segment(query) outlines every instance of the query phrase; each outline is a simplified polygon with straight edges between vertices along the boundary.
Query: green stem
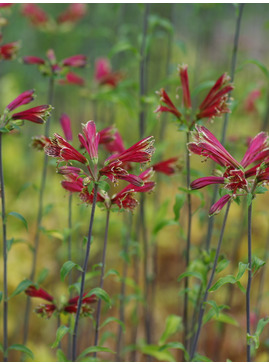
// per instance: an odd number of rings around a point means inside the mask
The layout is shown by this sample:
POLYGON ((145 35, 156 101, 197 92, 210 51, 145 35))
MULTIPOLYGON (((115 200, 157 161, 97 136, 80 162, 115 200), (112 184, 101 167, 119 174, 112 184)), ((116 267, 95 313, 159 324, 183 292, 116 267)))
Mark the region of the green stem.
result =
MULTIPOLYGON (((105 232, 104 243, 102 259, 102 267, 100 281, 100 288, 103 289, 104 277, 105 271, 106 255, 107 247, 108 233, 109 223, 110 213, 110 209, 107 209, 106 221, 105 232)), ((103 300, 99 299, 97 307, 96 320, 95 336, 94 345, 96 346, 98 345, 99 329, 100 318, 101 312, 101 307, 102 301, 103 300)), ((95 351, 94 356, 95 358, 97 354, 95 351)))
MULTIPOLYGON (((31 270, 30 279, 32 282, 35 278, 36 269, 37 261, 37 257, 39 245, 40 237, 40 229, 42 224, 43 212, 43 208, 44 190, 45 190, 47 174, 48 158, 47 154, 44 153, 43 171, 42 171, 39 195, 38 210, 37 215, 36 230, 34 242, 34 248, 32 266, 31 270)), ((24 323, 23 344, 26 345, 28 338, 29 326, 31 303, 30 298, 31 297, 27 296, 26 309, 25 308, 24 323)), ((54 79, 52 75, 49 79, 48 102, 49 106, 53 103, 54 91, 54 79)), ((50 123, 51 117, 49 117, 45 125, 45 136, 48 137, 50 130, 50 123)))
POLYGON ((1 190, 2 224, 3 248, 3 354, 3 361, 6 362, 8 361, 8 351, 7 353, 8 345, 8 291, 7 278, 8 280, 7 271, 8 256, 7 243, 7 228, 6 223, 5 200, 5 194, 4 181, 3 166, 2 143, 2 137, 4 133, 0 132, 0 178, 1 190))
MULTIPOLYGON (((71 261, 72 261, 72 237, 71 233, 72 229, 72 193, 69 194, 68 205, 68 227, 69 231, 68 240, 68 260, 71 261)), ((71 332, 69 332, 68 337, 68 359, 71 360, 71 356, 72 354, 71 350, 72 346, 72 336, 71 332)), ((69 288, 72 284, 72 275, 71 273, 69 275, 68 282, 69 288)), ((69 327, 71 327, 71 315, 69 318, 69 327)), ((68 298, 71 298, 71 293, 70 291, 70 297, 68 298)))
POLYGON ((198 342, 199 337, 202 325, 202 322, 205 309, 205 303, 207 300, 208 295, 215 273, 219 256, 221 246, 223 238, 225 228, 228 215, 230 207, 231 201, 229 201, 226 210, 223 222, 219 239, 217 248, 210 278, 208 282, 202 302, 200 306, 198 322, 198 327, 196 333, 191 350, 190 356, 190 360, 192 360, 194 356, 198 342))
MULTIPOLYGON (((252 201, 248 208, 248 279, 246 295, 246 317, 247 331, 247 335, 250 335, 250 293, 252 277, 252 263, 251 242, 251 235, 252 215, 252 201)), ((251 352, 251 347, 249 343, 247 341, 247 362, 251 362, 251 355, 250 350, 251 352)))
POLYGON ((76 361, 77 341, 77 336, 79 319, 82 302, 83 295, 84 293, 85 279, 90 252, 92 234, 92 230, 94 218, 96 204, 97 196, 98 185, 96 182, 94 185, 94 191, 92 207, 88 235, 87 244, 84 263, 83 267, 83 271, 81 275, 81 280, 80 293, 78 301, 77 309, 73 334, 72 349, 72 361, 76 361))

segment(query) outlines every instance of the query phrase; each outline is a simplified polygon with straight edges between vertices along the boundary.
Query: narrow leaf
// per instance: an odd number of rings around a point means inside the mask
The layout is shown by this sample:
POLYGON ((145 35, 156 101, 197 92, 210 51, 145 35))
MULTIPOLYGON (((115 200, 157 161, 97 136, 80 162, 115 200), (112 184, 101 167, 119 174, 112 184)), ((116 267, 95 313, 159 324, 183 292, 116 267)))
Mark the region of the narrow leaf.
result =
POLYGON ((9 345, 8 351, 11 350, 15 350, 23 352, 23 353, 28 355, 31 359, 34 359, 34 355, 33 353, 30 349, 23 345, 19 344, 15 344, 10 346, 9 345))
POLYGON ((10 296, 8 299, 10 299, 15 296, 26 290, 30 285, 33 285, 33 282, 31 280, 27 279, 26 279, 19 283, 19 284, 14 291, 10 296))
POLYGON ((177 221, 179 220, 180 215, 180 211, 182 208, 186 199, 186 195, 184 194, 176 194, 175 203, 173 207, 174 215, 174 220, 177 221))
POLYGON ((71 261, 68 261, 63 264, 63 265, 60 272, 61 281, 64 281, 65 278, 68 274, 74 267, 78 270, 82 272, 83 270, 81 266, 71 261))
POLYGON ((114 322, 118 323, 122 328, 124 333, 125 331, 125 324, 120 320, 114 317, 109 317, 98 327, 100 328, 104 327, 106 325, 111 322, 114 322))
POLYGON ((165 329, 160 339, 158 344, 160 345, 164 345, 169 337, 173 335, 177 332, 182 328, 182 318, 179 316, 175 315, 171 315, 167 317, 165 325, 165 329))
POLYGON ((142 346, 140 349, 144 354, 152 356, 158 360, 158 361, 162 361, 175 362, 175 358, 173 356, 169 351, 164 349, 162 351, 158 345, 144 345, 146 346, 142 346))
POLYGON ((37 278, 37 283, 40 284, 45 280, 48 274, 49 270, 46 268, 44 268, 39 274, 37 278))
POLYGON ((18 219, 23 222, 23 223, 25 227, 27 231, 28 229, 28 227, 26 219, 20 214, 17 212, 11 212, 7 214, 17 218, 18 219))
POLYGON ((68 361, 67 358, 64 353, 61 349, 58 349, 56 353, 57 358, 59 362, 66 362, 68 361))
POLYGON ((91 346, 93 347, 89 347, 82 352, 77 358, 76 361, 79 361, 87 355, 92 353, 99 352, 104 352, 115 353, 115 352, 108 348, 99 346, 91 346))
POLYGON ((57 330, 56 335, 56 339, 52 345, 51 348, 56 348, 58 346, 62 339, 65 335, 65 334, 69 332, 69 328, 64 325, 61 325, 57 330))
POLYGON ((231 275, 227 275, 226 277, 223 277, 218 280, 209 290, 209 292, 211 292, 215 291, 225 284, 229 283, 233 284, 237 282, 236 281, 235 277, 231 275))
POLYGON ((100 299, 101 299, 111 306, 111 300, 109 296, 106 291, 98 287, 97 287, 93 289, 84 297, 88 297, 94 294, 95 295, 100 299))

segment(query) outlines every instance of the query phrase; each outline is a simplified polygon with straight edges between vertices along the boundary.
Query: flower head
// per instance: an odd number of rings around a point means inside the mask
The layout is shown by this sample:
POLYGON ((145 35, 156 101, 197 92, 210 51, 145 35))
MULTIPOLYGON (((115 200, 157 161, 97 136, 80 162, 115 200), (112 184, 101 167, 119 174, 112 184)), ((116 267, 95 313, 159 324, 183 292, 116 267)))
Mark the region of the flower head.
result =
POLYGON ((63 113, 60 118, 60 122, 66 139, 68 141, 72 141, 73 137, 72 136, 71 121, 68 115, 64 113, 63 113))
POLYGON ((83 146, 87 151, 90 157, 94 164, 97 164, 98 160, 98 148, 100 136, 96 131, 96 127, 94 122, 93 121, 89 121, 84 125, 83 126, 83 132, 84 136, 81 134, 78 135, 80 141, 83 146))
POLYGON ((109 85, 113 87, 116 87, 119 82, 122 78, 122 74, 119 72, 112 72, 110 63, 108 59, 104 58, 101 58, 96 61, 95 66, 95 81, 101 85, 109 85))
POLYGON ((12 42, 10 43, 5 44, 1 46, 0 47, 0 61, 1 59, 6 60, 10 60, 14 59, 16 55, 19 48, 19 42, 12 42))
POLYGON ((44 289, 40 288, 37 289, 34 285, 30 285, 25 291, 26 294, 31 297, 36 297, 41 298, 47 301, 52 302, 53 302, 54 298, 47 292, 44 289))
POLYGON ((72 3, 74 4, 70 4, 65 11, 58 16, 57 20, 59 24, 68 23, 75 23, 85 16, 87 9, 86 4, 82 3, 72 3))
POLYGON ((29 19, 32 24, 33 25, 37 27, 41 27, 47 24, 49 19, 47 13, 37 5, 32 3, 30 4, 22 4, 22 15, 29 19))
POLYGON ((152 166, 154 171, 168 175, 170 175, 174 174, 179 167, 175 164, 178 160, 177 156, 169 159, 156 163, 152 166))
POLYGON ((6 108, 9 110, 7 111, 11 111, 15 109, 20 106, 27 104, 34 100, 34 90, 29 90, 27 91, 26 91, 21 94, 15 99, 10 103, 8 105, 6 108))
POLYGON ((31 121, 38 124, 43 124, 50 115, 51 107, 50 105, 42 105, 32 108, 28 109, 18 113, 13 114, 11 118, 14 120, 26 120, 31 121))

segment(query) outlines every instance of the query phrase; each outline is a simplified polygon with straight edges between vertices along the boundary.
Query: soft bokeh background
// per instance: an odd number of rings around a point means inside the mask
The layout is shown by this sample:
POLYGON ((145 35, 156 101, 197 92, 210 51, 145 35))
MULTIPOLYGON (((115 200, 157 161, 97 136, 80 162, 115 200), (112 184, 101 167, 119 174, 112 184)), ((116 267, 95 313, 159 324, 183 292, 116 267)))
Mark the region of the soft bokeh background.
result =
MULTIPOLYGON (((38 30, 22 15, 20 3, 2 11, 9 24, 3 29, 4 43, 17 40, 22 41, 18 60, 1 63, 0 76, 1 83, 0 94, 1 110, 20 93, 34 87, 37 94, 35 105, 47 103, 48 80, 40 74, 36 67, 22 64, 19 58, 28 55, 45 57, 47 49, 54 48, 58 61, 77 53, 89 56, 89 66, 78 73, 85 79, 85 87, 57 85, 53 105, 51 135, 55 132, 61 133, 59 118, 64 111, 71 117, 74 136, 80 131, 81 124, 93 118, 99 130, 108 125, 117 125, 127 147, 139 140, 138 114, 139 74, 139 55, 142 36, 144 4, 87 4, 87 14, 75 27, 64 32, 38 30), (108 57, 114 70, 124 72, 125 78, 115 90, 98 88, 93 77, 95 60, 99 57, 108 57)), ((147 221, 149 241, 158 245, 157 295, 154 322, 154 341, 157 342, 164 329, 165 319, 169 314, 182 314, 182 296, 178 295, 184 284, 176 281, 184 269, 184 230, 186 223, 185 213, 181 212, 180 225, 165 226, 155 237, 152 232, 158 221, 173 219, 173 206, 178 187, 185 185, 184 166, 185 136, 179 132, 171 115, 157 117, 154 113, 159 101, 154 91, 169 87, 169 95, 180 105, 181 100, 176 98, 176 93, 180 95, 180 85, 177 69, 177 64, 188 63, 191 89, 206 81, 215 81, 221 74, 230 71, 237 8, 231 4, 151 4, 148 33, 146 79, 147 83, 146 112, 146 135, 154 135, 156 140, 156 162, 161 155, 166 159, 178 155, 183 164, 183 171, 170 177, 160 176, 155 190, 147 199, 147 221), (161 125, 166 122, 164 139, 160 135, 161 125), (156 211, 156 198, 161 206, 156 211)), ((241 159, 246 148, 247 137, 252 137, 262 130, 267 107, 268 82, 262 68, 247 61, 255 59, 267 67, 269 59, 269 33, 268 4, 247 4, 244 10, 240 35, 232 105, 226 145, 236 158, 241 159), (245 101, 250 92, 257 88, 262 92, 252 113, 246 110, 245 101)), ((29 277, 36 222, 37 202, 44 153, 32 149, 29 145, 33 136, 43 134, 43 127, 27 121, 19 133, 4 136, 4 167, 6 190, 7 210, 20 212, 28 222, 28 232, 24 229, 22 223, 10 215, 8 219, 8 237, 20 240, 10 249, 8 266, 9 292, 13 292, 21 280, 29 277)), ((67 251, 63 236, 67 223, 68 193, 60 187, 61 177, 55 173, 55 161, 50 161, 46 192, 47 213, 42 223, 47 232, 41 235, 37 274, 47 268, 48 274, 42 286, 60 301, 62 295, 68 296, 68 283, 60 281, 60 268, 67 259, 67 251)), ((228 324, 224 333, 220 323, 213 321, 207 324, 203 331, 199 352, 215 360, 245 361, 245 295, 235 287, 230 313, 238 322, 238 326, 228 324)), ((56 349, 49 348, 54 341, 57 321, 54 317, 48 320, 38 317, 32 312, 28 346, 34 352, 36 361, 56 361, 56 349)), ((234 255, 234 245, 238 246, 238 260, 246 261, 247 251, 246 216, 242 217, 242 208, 234 203, 228 220, 222 252, 231 260, 234 255)), ((123 213, 113 213, 111 219, 107 260, 107 270, 112 269, 122 272, 122 245, 129 227, 123 213)), ((253 253, 263 260, 268 237, 268 207, 269 199, 268 194, 256 197, 253 214, 253 253)), ((194 198, 195 209, 192 235, 193 247, 191 253, 195 258, 206 234, 208 211, 213 188, 209 187, 202 191, 204 206, 199 198, 194 198)), ((75 228, 72 235, 74 261, 81 263, 83 258, 83 238, 87 233, 91 207, 82 206, 78 198, 74 195, 73 216, 75 228)), ((22 293, 9 301, 9 343, 21 343, 26 296, 22 293)), ((105 212, 97 208, 90 262, 91 267, 101 261, 105 222, 105 212)), ((110 309, 104 305, 102 321, 109 316, 118 317, 118 297, 120 290, 120 279, 114 274, 106 278, 104 288, 115 302, 110 309)), ((92 344, 92 325, 90 319, 81 319, 79 351, 92 344)), ((131 318, 136 300, 131 297, 126 304, 126 323, 125 344, 130 344, 131 329, 134 324, 131 318)), ((201 163, 199 156, 192 156, 193 177, 207 175, 212 169, 211 162, 201 163)), ((262 343, 256 355, 256 361, 269 361, 268 329, 261 336, 262 343)), ((54 20, 68 4, 39 4, 54 20)), ((227 302, 228 288, 224 287, 211 296, 220 304, 227 302)), ((252 306, 256 306, 260 276, 259 272, 254 280, 251 294, 252 306)), ((267 298, 269 289, 266 279, 260 316, 268 316, 267 298)), ((216 219, 212 245, 216 245, 223 216, 222 212, 216 219)), ((222 118, 217 118, 208 127, 220 137, 222 118)), ((144 338, 143 313, 140 305, 138 341, 144 338)), ((107 331, 116 334, 119 326, 114 322, 103 328, 101 334, 107 331)), ((103 345, 115 349, 116 341, 112 334, 103 345)), ((143 287, 142 250, 140 246, 140 288, 143 287)), ((98 285, 98 276, 87 281, 88 290, 98 285)), ((20 354, 14 351, 10 355, 11 360, 20 361, 20 354)), ((114 360, 113 355, 100 354, 100 358, 114 360)), ((128 273, 133 278, 134 268, 130 262, 128 273)), ((130 285, 127 293, 132 295, 136 290, 130 285)), ((228 274, 232 269, 231 263, 222 274, 228 274)), ((32 307, 42 302, 33 298, 32 307)), ((246 273, 241 280, 246 287, 246 273)), ((199 103, 204 91, 196 97, 199 103)), ((137 360, 145 359, 139 353, 137 360)), ((130 359, 127 352, 124 360, 130 359)), ((135 220, 139 210, 134 212, 135 220)), ((67 345, 64 339, 63 348, 67 345)), ((175 336, 174 341, 181 337, 175 336)))

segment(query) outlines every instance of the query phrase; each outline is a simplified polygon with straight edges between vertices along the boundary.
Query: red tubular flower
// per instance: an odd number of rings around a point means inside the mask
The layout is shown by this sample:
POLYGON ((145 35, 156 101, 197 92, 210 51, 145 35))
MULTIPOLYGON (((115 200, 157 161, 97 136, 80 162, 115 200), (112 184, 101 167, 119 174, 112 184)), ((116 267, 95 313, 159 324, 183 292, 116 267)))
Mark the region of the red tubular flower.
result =
POLYGON ((17 113, 13 114, 11 118, 14 120, 26 120, 34 122, 34 123, 43 124, 49 116, 50 114, 51 106, 49 105, 42 105, 17 113))
POLYGON ((51 141, 51 143, 44 148, 45 153, 50 156, 53 157, 58 158, 59 161, 65 161, 74 160, 78 161, 83 164, 87 164, 88 162, 86 158, 71 145, 63 138, 58 134, 56 133, 55 132, 54 137, 51 141))
POLYGON ((57 168, 57 172, 60 174, 67 175, 72 174, 76 174, 78 175, 81 171, 81 169, 77 167, 69 166, 62 166, 57 168))
POLYGON ((31 146, 36 149, 39 150, 43 150, 45 146, 49 145, 51 144, 51 140, 47 137, 42 135, 43 136, 38 136, 32 137, 32 141, 31 146))
POLYGON ((110 162, 101 169, 99 171, 100 176, 104 175, 110 179, 113 183, 116 183, 118 179, 124 180, 135 185, 139 186, 143 185, 143 181, 137 176, 128 173, 124 167, 123 169, 123 162, 117 159, 110 162))
POLYGON ((0 3, 0 7, 3 8, 7 8, 12 6, 14 4, 12 3, 0 3))
MULTIPOLYGON (((236 195, 238 190, 249 192, 247 177, 255 176, 256 183, 266 180, 268 168, 262 169, 262 164, 266 167, 269 161, 269 157, 268 138, 265 132, 261 132, 250 141, 248 148, 240 164, 232 157, 214 136, 211 132, 204 127, 196 126, 197 132, 194 136, 196 141, 193 143, 189 143, 188 147, 193 153, 209 157, 222 166, 226 166, 226 169, 222 176, 216 177, 216 176, 200 178, 192 182, 190 187, 193 189, 199 189, 211 184, 224 184, 224 188, 232 192, 233 195, 236 195), (255 162, 259 162, 258 164, 246 171, 243 169, 255 162)), ((210 215, 218 213, 229 200, 233 196, 229 195, 225 195, 210 208, 210 215)))
POLYGON ((26 64, 32 64, 41 65, 45 64, 45 60, 39 57, 33 56, 27 56, 23 57, 23 62, 26 64))
POLYGON ((15 109, 20 106, 27 104, 34 100, 34 90, 30 90, 26 91, 21 94, 15 99, 10 103, 9 104, 7 107, 8 110, 11 111, 15 109))
POLYGON ((94 77, 97 83, 101 85, 109 85, 113 87, 116 87, 119 82, 122 78, 122 74, 119 72, 112 72, 110 63, 108 59, 104 58, 101 58, 96 61, 95 66, 95 75, 94 77))
POLYGON ((162 104, 163 103, 167 106, 163 106, 161 105, 155 110, 156 114, 158 112, 169 112, 173 114, 179 119, 183 116, 182 115, 175 106, 164 89, 163 88, 158 92, 159 91, 155 92, 160 96, 160 100, 162 104))
POLYGON ((68 84, 72 84, 80 86, 84 86, 85 83, 83 78, 79 77, 78 75, 73 72, 68 72, 65 77, 67 78, 59 80, 59 84, 63 84, 61 85, 68 84))
POLYGON ((102 129, 99 133, 100 138, 99 140, 99 144, 107 144, 113 142, 115 139, 115 134, 116 130, 113 126, 109 126, 109 127, 102 129))
POLYGON ((69 57, 65 59, 62 61, 62 65, 68 67, 76 67, 80 68, 81 67, 85 67, 87 62, 87 57, 84 55, 75 55, 70 57, 69 57))
POLYGON ((42 316, 40 317, 45 317, 49 319, 52 315, 57 309, 56 305, 52 304, 42 304, 35 308, 35 312, 40 315, 42 316))
POLYGON ((73 137, 72 136, 71 121, 68 115, 64 113, 63 113, 60 118, 60 122, 66 139, 68 141, 72 141, 73 137))
POLYGON ((178 159, 177 157, 173 157, 173 158, 168 159, 157 163, 152 166, 154 171, 162 173, 167 175, 171 175, 175 173, 177 168, 176 161, 177 163, 178 159))
POLYGON ((209 212, 209 216, 211 216, 219 213, 223 207, 227 204, 230 199, 231 201, 232 196, 228 194, 225 195, 219 199, 216 203, 212 205, 209 212))
POLYGON ((54 298, 47 292, 41 288, 37 289, 35 286, 31 285, 25 291, 26 294, 31 297, 36 297, 41 298, 47 301, 52 302, 53 302, 54 298))
POLYGON ((6 60, 10 60, 14 59, 16 55, 19 48, 19 42, 12 42, 4 45, 0 46, 0 59, 6 60))
POLYGON ((78 134, 79 140, 83 146, 87 151, 92 161, 96 164, 98 161, 98 147, 100 135, 96 131, 96 127, 94 122, 93 121, 88 121, 83 127, 84 138, 82 134, 78 134))
POLYGON ((72 3, 74 4, 70 4, 66 10, 61 14, 59 16, 57 20, 59 24, 66 23, 74 23, 78 21, 84 16, 85 16, 87 9, 86 4, 82 3, 72 3))
POLYGON ((34 26, 45 26, 48 21, 48 17, 46 12, 38 6, 32 3, 30 4, 22 4, 22 14, 29 19, 34 26))
POLYGON ((183 66, 179 66, 179 72, 181 80, 183 95, 183 102, 185 107, 187 108, 191 108, 191 100, 189 88, 188 73, 188 66, 186 65, 181 65, 183 66))
MULTIPOLYGON (((104 145, 107 151, 111 153, 114 153, 119 154, 125 151, 125 149, 122 138, 119 132, 117 130, 114 135, 114 140, 104 143, 104 145)), ((100 139, 99 143, 101 143, 101 137, 100 135, 100 139)))
POLYGON ((207 118, 211 118, 215 116, 221 116, 221 114, 226 113, 230 111, 226 102, 228 98, 228 94, 232 91, 234 87, 229 83, 230 78, 225 72, 216 82, 207 95, 204 100, 199 107, 199 113, 197 113, 197 119, 207 118))

